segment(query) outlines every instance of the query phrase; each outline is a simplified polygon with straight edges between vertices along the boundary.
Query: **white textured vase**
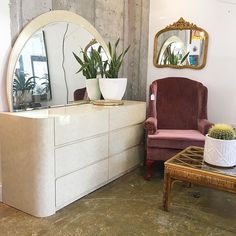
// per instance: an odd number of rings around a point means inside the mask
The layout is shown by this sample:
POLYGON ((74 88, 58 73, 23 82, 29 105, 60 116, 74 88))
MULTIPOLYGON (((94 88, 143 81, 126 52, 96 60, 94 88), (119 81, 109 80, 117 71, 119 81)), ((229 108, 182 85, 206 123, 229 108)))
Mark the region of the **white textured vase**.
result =
POLYGON ((123 98, 126 88, 127 82, 127 78, 110 78, 112 79, 106 78, 100 78, 99 80, 99 84, 101 92, 104 98, 104 99, 111 100, 120 100, 123 98))
POLYGON ((101 98, 101 92, 99 86, 99 82, 97 78, 93 78, 95 79, 86 79, 86 87, 88 96, 90 100, 97 100, 101 98))
POLYGON ((224 140, 212 138, 207 135, 206 136, 204 151, 204 161, 209 164, 216 166, 223 167, 232 167, 236 165, 236 140, 224 140))

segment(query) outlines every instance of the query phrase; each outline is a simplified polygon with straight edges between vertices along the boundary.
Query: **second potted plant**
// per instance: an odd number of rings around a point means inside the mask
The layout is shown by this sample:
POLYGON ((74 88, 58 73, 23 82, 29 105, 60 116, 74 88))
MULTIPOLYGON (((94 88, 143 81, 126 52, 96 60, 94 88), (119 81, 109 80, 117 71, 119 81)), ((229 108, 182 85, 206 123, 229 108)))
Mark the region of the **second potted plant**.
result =
POLYGON ((110 41, 108 45, 108 46, 110 57, 110 59, 104 62, 103 65, 103 71, 106 78, 100 78, 99 80, 99 84, 101 92, 104 98, 104 99, 111 100, 120 100, 123 98, 126 88, 127 82, 127 78, 118 78, 119 72, 120 69, 123 63, 124 57, 128 51, 130 47, 130 46, 124 50, 118 56, 117 51, 117 49, 120 39, 118 39, 115 44, 113 48, 112 47, 110 41))

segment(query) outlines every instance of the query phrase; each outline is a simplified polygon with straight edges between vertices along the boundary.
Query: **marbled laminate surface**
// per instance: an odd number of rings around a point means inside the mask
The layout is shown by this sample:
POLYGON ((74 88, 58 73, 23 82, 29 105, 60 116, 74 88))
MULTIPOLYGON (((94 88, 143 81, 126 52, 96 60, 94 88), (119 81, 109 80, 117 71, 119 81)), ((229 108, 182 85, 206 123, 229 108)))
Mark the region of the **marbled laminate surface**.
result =
POLYGON ((163 212, 162 207, 163 167, 155 167, 155 176, 148 182, 143 179, 144 171, 144 167, 141 167, 102 188, 64 208, 51 217, 43 218, 36 218, 0 203, 0 236, 15 235, 13 236, 38 235, 54 236, 58 235, 69 236, 81 235, 85 236, 90 235, 115 235, 178 235, 210 235, 219 236, 236 235, 236 195, 211 189, 195 186, 191 188, 186 187, 183 183, 176 183, 172 192, 172 203, 170 207, 170 212, 163 212))

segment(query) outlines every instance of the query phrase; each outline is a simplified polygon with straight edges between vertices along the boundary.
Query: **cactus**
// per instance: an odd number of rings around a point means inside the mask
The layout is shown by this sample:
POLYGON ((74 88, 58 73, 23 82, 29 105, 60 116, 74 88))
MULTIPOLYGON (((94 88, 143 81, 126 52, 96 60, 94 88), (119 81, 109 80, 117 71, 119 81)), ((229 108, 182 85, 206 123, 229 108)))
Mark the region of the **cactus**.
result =
POLYGON ((232 126, 225 124, 216 124, 210 128, 208 132, 209 137, 211 137, 217 139, 227 140, 231 140, 236 138, 236 134, 235 131, 232 126))

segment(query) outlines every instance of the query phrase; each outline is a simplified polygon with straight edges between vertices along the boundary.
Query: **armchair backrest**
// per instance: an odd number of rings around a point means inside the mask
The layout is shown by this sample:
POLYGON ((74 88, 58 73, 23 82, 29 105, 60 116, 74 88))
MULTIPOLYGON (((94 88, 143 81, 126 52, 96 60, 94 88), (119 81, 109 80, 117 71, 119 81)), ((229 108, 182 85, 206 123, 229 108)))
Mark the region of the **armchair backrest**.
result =
POLYGON ((149 106, 149 116, 157 117, 158 123, 158 128, 165 129, 197 129, 198 125, 198 119, 207 119, 207 88, 199 82, 185 78, 181 77, 169 77, 161 79, 155 81, 150 85, 149 106))
POLYGON ((81 89, 76 89, 74 92, 74 101, 85 100, 89 99, 88 98, 86 88, 79 88, 81 89))

